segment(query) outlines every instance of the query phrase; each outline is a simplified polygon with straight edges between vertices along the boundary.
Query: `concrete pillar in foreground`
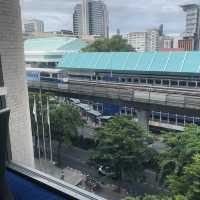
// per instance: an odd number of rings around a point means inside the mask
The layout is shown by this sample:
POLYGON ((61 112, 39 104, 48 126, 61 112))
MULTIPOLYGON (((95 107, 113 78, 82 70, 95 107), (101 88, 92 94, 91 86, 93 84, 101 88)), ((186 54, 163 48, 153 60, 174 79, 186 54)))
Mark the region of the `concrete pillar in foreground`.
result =
POLYGON ((3 77, 5 86, 7 90, 6 102, 11 111, 10 116, 10 122, 9 126, 10 132, 10 137, 12 156, 13 161, 26 165, 30 167, 34 167, 34 161, 31 128, 29 108, 28 93, 26 81, 25 71, 24 54, 22 34, 21 18, 19 0, 0 0, 0 53, 2 64, 3 77))
POLYGON ((149 130, 149 112, 144 110, 136 110, 136 113, 138 121, 145 129, 149 130))

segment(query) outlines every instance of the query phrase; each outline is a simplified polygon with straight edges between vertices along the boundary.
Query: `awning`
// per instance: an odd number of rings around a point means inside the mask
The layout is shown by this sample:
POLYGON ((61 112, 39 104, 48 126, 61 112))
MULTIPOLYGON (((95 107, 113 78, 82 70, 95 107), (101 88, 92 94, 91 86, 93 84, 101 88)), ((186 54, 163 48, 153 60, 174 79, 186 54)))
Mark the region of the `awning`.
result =
POLYGON ((71 98, 70 97, 70 101, 71 101, 76 104, 80 104, 80 100, 79 99, 71 98))
POLYGON ((112 116, 101 116, 100 119, 104 120, 108 120, 112 118, 112 116))
POLYGON ((92 109, 87 112, 97 117, 101 116, 101 113, 95 110, 92 109))
POLYGON ((92 109, 90 105, 81 103, 76 105, 86 111, 88 111, 92 109))

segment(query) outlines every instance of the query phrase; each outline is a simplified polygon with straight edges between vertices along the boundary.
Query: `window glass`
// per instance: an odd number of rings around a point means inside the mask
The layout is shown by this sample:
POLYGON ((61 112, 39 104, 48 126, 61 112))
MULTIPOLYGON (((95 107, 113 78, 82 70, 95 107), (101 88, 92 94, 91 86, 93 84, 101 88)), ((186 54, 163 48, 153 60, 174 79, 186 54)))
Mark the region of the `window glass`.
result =
POLYGON ((178 81, 171 81, 171 86, 177 86, 178 85, 178 81))
POLYGON ((187 82, 185 81, 180 81, 179 84, 179 86, 186 86, 187 84, 187 82))
POLYGON ((188 86, 191 87, 196 87, 196 82, 188 82, 188 86))
POLYGON ((169 84, 169 80, 163 80, 163 85, 164 85, 168 86, 169 84))
MULTIPOLYGON (((138 1, 94 0, 54 0, 50 1, 28 0, 14 1, 8 0, 0 4, 0 51, 2 58, 3 70, 0 62, 0 111, 6 107, 11 108, 10 117, 10 138, 13 162, 7 164, 19 163, 39 170, 33 173, 35 177, 38 171, 43 172, 40 182, 47 175, 54 176, 53 185, 59 181, 59 188, 73 192, 78 198, 83 192, 83 199, 89 199, 98 200, 102 199, 125 200, 174 199, 194 200, 199 198, 200 157, 199 153, 200 129, 193 124, 200 126, 200 99, 197 85, 200 89, 200 82, 198 68, 200 61, 198 43, 193 45, 195 49, 190 49, 191 39, 187 38, 178 42, 183 49, 197 51, 177 52, 169 48, 176 34, 183 30, 183 23, 179 23, 184 14, 188 17, 197 19, 200 15, 199 5, 193 4, 179 6, 177 1, 170 1, 170 9, 166 9, 169 5, 169 1, 149 0, 138 1), (180 15, 171 20, 171 9, 180 15), (22 12, 23 28, 19 26, 21 22, 20 7, 22 12), (164 25, 153 23, 164 21, 164 25), (122 28, 116 34, 116 27, 122 28), (27 69, 22 65, 25 60, 27 69), (162 30, 166 25, 166 31, 162 30), (186 128, 187 123, 191 125, 186 128)), ((24 200, 20 195, 34 191, 25 184, 20 188, 15 181, 6 175, 6 179, 10 181, 9 186, 15 193, 14 199, 24 200), (13 189, 13 185, 18 186, 13 189)), ((196 35, 193 19, 188 21, 186 29, 193 30, 192 34, 187 31, 188 35, 196 35)), ((43 187, 44 182, 39 189, 43 190, 56 190, 55 188, 43 187)), ((57 198, 45 196, 44 200, 57 198)), ((20 180, 26 179, 19 172, 20 180)), ((43 199, 34 195, 34 199, 43 199)), ((51 183, 49 176, 47 183, 51 183)), ((0 126, 0 136, 2 131, 0 126)))

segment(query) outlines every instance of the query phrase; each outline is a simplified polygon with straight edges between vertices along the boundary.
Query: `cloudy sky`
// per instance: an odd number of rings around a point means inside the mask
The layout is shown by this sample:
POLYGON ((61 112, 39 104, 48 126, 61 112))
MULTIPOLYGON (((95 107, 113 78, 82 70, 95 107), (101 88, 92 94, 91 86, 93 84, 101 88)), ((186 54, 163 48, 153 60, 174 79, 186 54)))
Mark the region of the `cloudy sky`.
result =
MULTIPOLYGON (((199 3, 200 5, 200 0, 138 0, 104 0, 108 7, 110 18, 110 32, 115 33, 117 28, 120 28, 121 32, 125 33, 133 31, 143 31, 147 28, 155 27, 162 23, 164 24, 166 33, 176 33, 183 32, 184 28, 185 20, 185 16, 179 5, 186 3, 199 3)), ((45 23, 45 31, 51 31, 63 29, 72 29, 72 19, 73 9, 76 3, 78 3, 82 0, 23 0, 23 16, 27 19, 34 18, 43 20, 45 23)))

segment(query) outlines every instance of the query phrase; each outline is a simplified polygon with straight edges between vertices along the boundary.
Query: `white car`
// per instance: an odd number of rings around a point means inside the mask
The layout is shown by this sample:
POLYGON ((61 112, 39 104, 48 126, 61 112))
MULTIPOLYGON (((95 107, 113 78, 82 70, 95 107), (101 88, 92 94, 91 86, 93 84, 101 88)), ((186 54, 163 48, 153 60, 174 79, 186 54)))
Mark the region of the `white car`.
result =
POLYGON ((113 176, 116 174, 112 171, 111 167, 107 166, 105 166, 101 165, 98 169, 98 171, 101 175, 106 176, 113 176))

